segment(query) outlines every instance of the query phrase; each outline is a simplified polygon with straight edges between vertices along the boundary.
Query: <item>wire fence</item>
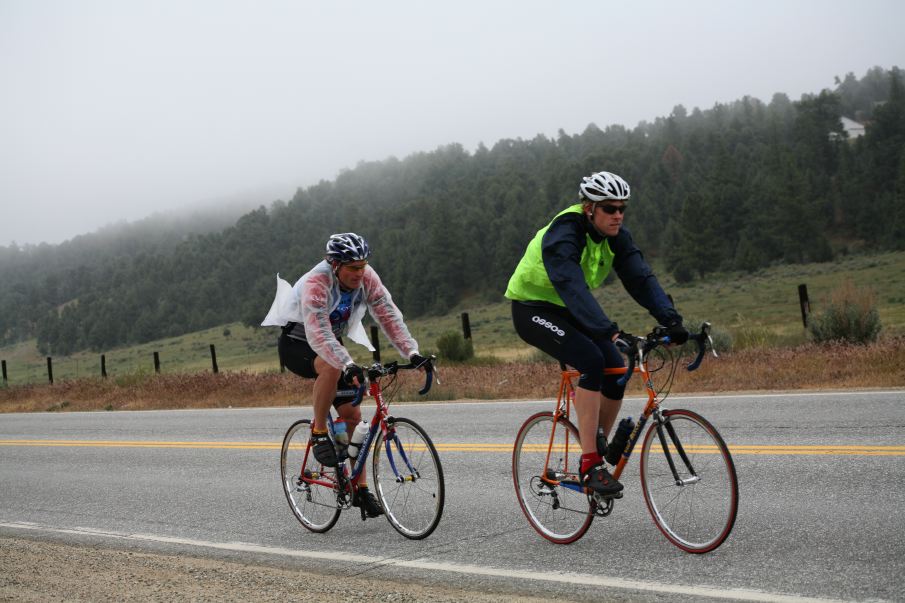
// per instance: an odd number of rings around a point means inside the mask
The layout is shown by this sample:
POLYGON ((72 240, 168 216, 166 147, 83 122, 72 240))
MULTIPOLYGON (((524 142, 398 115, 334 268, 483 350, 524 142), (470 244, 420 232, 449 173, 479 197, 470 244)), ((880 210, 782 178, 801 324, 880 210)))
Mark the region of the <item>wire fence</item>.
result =
MULTIPOLYGON (((5 359, 0 360, 2 375, 1 387, 21 385, 50 384, 62 381, 87 378, 112 378, 142 374, 211 372, 215 374, 221 371, 250 371, 254 372, 277 371, 284 372, 285 368, 280 361, 277 351, 275 338, 271 338, 268 343, 251 342, 244 346, 236 344, 221 346, 219 353, 216 343, 194 343, 187 349, 174 350, 158 349, 151 350, 146 345, 139 351, 132 350, 94 355, 83 354, 56 357, 49 355, 40 360, 9 361, 5 359)), ((381 361, 381 345, 378 327, 371 326, 371 342, 375 349, 371 356, 374 361, 381 361)), ((467 311, 461 315, 463 338, 471 340, 471 327, 467 311)))

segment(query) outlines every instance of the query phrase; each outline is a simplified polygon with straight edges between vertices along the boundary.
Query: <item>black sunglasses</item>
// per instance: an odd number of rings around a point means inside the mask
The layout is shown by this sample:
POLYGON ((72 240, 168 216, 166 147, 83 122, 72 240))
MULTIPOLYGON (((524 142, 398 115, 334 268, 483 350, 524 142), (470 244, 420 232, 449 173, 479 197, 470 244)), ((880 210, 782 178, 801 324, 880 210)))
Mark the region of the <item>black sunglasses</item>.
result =
POLYGON ((619 206, 607 204, 605 205, 597 205, 607 214, 612 215, 617 213, 624 214, 626 210, 626 206, 624 205, 619 206))

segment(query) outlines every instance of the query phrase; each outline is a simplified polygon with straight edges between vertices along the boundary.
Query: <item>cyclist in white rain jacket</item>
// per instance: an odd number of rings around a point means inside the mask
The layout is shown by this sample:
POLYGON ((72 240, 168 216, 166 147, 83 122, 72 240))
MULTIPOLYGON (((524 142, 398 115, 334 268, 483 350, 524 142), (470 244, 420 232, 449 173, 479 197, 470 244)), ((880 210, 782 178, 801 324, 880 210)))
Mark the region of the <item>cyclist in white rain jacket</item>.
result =
MULTIPOLYGON (((281 326, 282 332, 278 347, 282 364, 295 374, 315 380, 313 393, 314 415, 311 437, 315 458, 324 465, 336 467, 338 460, 327 430, 327 417, 332 403, 341 419, 352 427, 362 421, 360 408, 352 403, 358 385, 364 384, 364 370, 356 364, 343 343, 343 335, 373 351, 362 324, 365 311, 369 311, 400 354, 416 365, 425 365, 429 360, 419 355, 418 346, 405 324, 402 315, 376 272, 367 262, 372 252, 365 239, 354 233, 333 234, 326 243, 325 259, 300 278, 292 287, 279 277, 276 297, 262 326, 281 326)), ((358 482, 358 495, 353 504, 363 504, 368 516, 373 517, 383 513, 373 493, 368 492, 363 471, 358 482)))

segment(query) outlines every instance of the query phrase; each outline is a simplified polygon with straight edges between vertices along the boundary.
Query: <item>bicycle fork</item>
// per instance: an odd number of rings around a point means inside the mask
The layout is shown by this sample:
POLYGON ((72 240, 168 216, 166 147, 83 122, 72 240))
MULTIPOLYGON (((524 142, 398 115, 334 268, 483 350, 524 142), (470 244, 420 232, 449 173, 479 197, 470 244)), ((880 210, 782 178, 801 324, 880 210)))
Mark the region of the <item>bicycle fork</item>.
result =
POLYGON ((391 425, 384 439, 386 455, 389 463, 394 473, 396 483, 402 483, 408 481, 413 482, 420 478, 420 474, 410 461, 394 429, 391 425), (402 475, 397 467, 394 453, 391 450, 394 445, 399 456, 403 461, 408 471, 408 475, 402 475))
POLYGON ((656 423, 656 427, 658 438, 671 471, 676 485, 681 487, 699 482, 700 478, 696 473, 674 428, 668 418, 664 418, 658 410, 654 416, 656 423), (673 446, 684 464, 690 475, 687 479, 680 477, 666 438, 667 434, 673 446))

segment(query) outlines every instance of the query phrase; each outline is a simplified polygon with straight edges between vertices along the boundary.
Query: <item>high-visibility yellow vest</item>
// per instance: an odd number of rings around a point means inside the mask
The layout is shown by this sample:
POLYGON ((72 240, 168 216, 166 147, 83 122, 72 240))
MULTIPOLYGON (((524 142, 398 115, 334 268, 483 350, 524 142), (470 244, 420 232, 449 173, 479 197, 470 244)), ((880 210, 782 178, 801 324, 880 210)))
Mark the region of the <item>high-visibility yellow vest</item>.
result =
MULTIPOLYGON (((554 288, 543 263, 542 254, 542 239, 554 220, 567 213, 582 213, 582 204, 579 203, 569 207, 556 215, 550 223, 539 231, 531 241, 508 283, 505 297, 512 300, 523 301, 545 301, 564 307, 566 306, 554 288)), ((586 283, 590 289, 598 288, 612 269, 614 255, 605 236, 600 243, 594 241, 590 235, 586 233, 586 244, 581 257, 580 263, 586 283)))

